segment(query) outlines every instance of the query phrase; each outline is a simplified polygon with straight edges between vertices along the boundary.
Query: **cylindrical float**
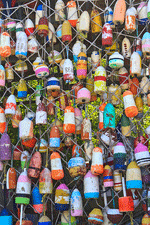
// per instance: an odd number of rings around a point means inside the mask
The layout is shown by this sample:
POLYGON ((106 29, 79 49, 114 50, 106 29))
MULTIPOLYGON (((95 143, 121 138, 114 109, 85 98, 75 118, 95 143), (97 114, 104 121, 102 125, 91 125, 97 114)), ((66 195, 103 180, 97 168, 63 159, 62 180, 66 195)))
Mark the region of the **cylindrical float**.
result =
POLYGON ((126 91, 123 93, 123 97, 125 112, 126 116, 130 118, 130 117, 134 117, 137 116, 138 112, 138 110, 135 104, 135 103, 132 92, 130 91, 126 91))
POLYGON ((55 152, 53 152, 50 157, 51 163, 51 169, 52 179, 56 180, 60 180, 64 177, 64 173, 61 161, 61 157, 59 153, 55 152))
POLYGON ((88 171, 86 175, 84 177, 84 195, 85 199, 89 199, 92 198, 96 199, 99 198, 99 180, 98 176, 93 175, 91 172, 92 171, 88 171))
POLYGON ((55 210, 64 211, 68 210, 70 205, 69 204, 69 191, 68 187, 64 184, 63 183, 61 184, 56 188, 55 195, 55 210))
POLYGON ((102 149, 98 147, 97 147, 93 149, 92 154, 92 159, 91 170, 92 174, 97 175, 99 175, 103 173, 103 162, 102 149))
POLYGON ((78 188, 74 189, 71 195, 71 216, 76 216, 74 217, 79 216, 83 216, 83 208, 82 201, 82 197, 78 189, 76 189, 78 188))

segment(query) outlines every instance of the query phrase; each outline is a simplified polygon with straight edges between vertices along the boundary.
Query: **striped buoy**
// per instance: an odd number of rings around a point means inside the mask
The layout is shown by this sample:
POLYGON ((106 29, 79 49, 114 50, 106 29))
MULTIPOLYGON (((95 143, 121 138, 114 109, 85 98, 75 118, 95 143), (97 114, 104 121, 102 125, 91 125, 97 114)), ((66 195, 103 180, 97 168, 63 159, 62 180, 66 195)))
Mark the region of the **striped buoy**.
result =
POLYGON ((25 21, 25 32, 27 36, 28 37, 34 33, 34 24, 31 19, 27 18, 25 21))
POLYGON ((84 177, 84 195, 85 199, 95 198, 94 199, 100 198, 99 197, 99 180, 98 176, 92 174, 91 171, 88 171, 86 175, 84 177))
POLYGON ((138 110, 135 104, 135 103, 132 92, 130 91, 126 91, 123 93, 123 97, 125 112, 126 116, 130 118, 130 117, 134 117, 137 116, 138 112, 138 110))
POLYGON ((123 67, 124 65, 124 57, 118 52, 114 52, 109 58, 109 67, 111 67, 113 69, 119 69, 123 67))
POLYGON ((60 211, 64 211, 68 210, 70 205, 69 204, 69 191, 68 187, 64 184, 60 184, 56 189, 55 194, 55 210, 60 211))
POLYGON ((59 128, 57 126, 53 126, 51 129, 50 134, 50 138, 49 147, 54 148, 59 148, 60 146, 60 135, 59 128))
POLYGON ((46 37, 48 34, 48 21, 47 17, 43 16, 39 19, 38 28, 38 35, 41 37, 46 37))
POLYGON ((74 217, 79 216, 83 216, 83 208, 82 201, 82 197, 78 189, 76 189, 78 188, 74 189, 71 195, 71 216, 76 216, 74 217))
POLYGON ((104 109, 106 105, 106 103, 102 103, 99 107, 99 128, 100 130, 104 128, 103 121, 103 115, 104 109))
POLYGON ((96 69, 94 76, 94 92, 97 94, 101 94, 101 93, 106 91, 106 71, 104 67, 100 66, 96 69))
POLYGON ((103 162, 102 149, 98 147, 97 147, 93 149, 92 154, 92 159, 91 170, 92 174, 97 175, 101 175, 103 172, 103 162))
POLYGON ((103 224, 103 215, 101 210, 97 208, 94 208, 89 214, 88 218, 88 222, 92 224, 96 224, 99 225, 103 224))
POLYGON ((147 19, 148 21, 147 14, 147 2, 143 1, 142 0, 139 6, 138 5, 137 11, 139 22, 141 25, 146 25, 147 19))
POLYGON ((53 184, 50 170, 48 168, 44 168, 41 172, 40 174, 39 181, 39 192, 42 194, 52 194, 53 188, 53 184))
POLYGON ((114 178, 114 190, 117 191, 121 191, 122 189, 121 175, 118 170, 114 170, 113 174, 114 178))
POLYGON ((26 33, 22 31, 18 36, 16 43, 16 45, 15 56, 19 58, 26 58, 27 56, 27 43, 28 41, 26 33))
POLYGON ((35 13, 35 27, 38 28, 39 21, 41 17, 42 17, 44 12, 43 7, 43 5, 41 4, 39 5, 38 6, 35 13))
POLYGON ((142 189, 142 182, 141 171, 139 167, 135 161, 133 161, 128 165, 126 173, 126 185, 127 189, 142 189))
POLYGON ((42 164, 42 158, 40 152, 38 152, 38 151, 34 153, 30 161, 29 167, 28 170, 28 174, 29 178, 37 178, 39 177, 42 164))
POLYGON ((56 180, 60 180, 64 177, 64 173, 61 161, 61 157, 59 153, 55 152, 53 152, 50 157, 51 163, 51 169, 52 179, 56 180))
POLYGON ((76 25, 78 17, 77 13, 76 2, 73 0, 69 1, 67 3, 67 16, 68 20, 71 25, 71 26, 76 27, 76 25))
POLYGON ((139 166, 141 167, 146 166, 150 164, 150 156, 148 148, 144 144, 140 143, 139 142, 134 150, 135 156, 136 161, 138 165, 139 166))
POLYGON ((87 76, 87 56, 84 52, 80 52, 78 55, 77 68, 77 75, 78 79, 82 80, 86 78, 87 76))
POLYGON ((113 187, 114 183, 113 182, 113 174, 110 166, 109 165, 105 165, 103 175, 103 179, 104 187, 113 187))
POLYGON ((18 93, 18 98, 26 98, 27 96, 27 86, 25 80, 21 78, 18 84, 18 89, 17 87, 18 93))
POLYGON ((25 168, 24 170, 20 175, 17 181, 16 193, 15 202, 17 204, 23 204, 28 205, 30 201, 31 187, 31 181, 27 175, 27 171, 25 168))
POLYGON ((20 32, 24 31, 24 27, 22 23, 20 22, 19 21, 16 25, 16 39, 17 39, 20 33, 20 32))

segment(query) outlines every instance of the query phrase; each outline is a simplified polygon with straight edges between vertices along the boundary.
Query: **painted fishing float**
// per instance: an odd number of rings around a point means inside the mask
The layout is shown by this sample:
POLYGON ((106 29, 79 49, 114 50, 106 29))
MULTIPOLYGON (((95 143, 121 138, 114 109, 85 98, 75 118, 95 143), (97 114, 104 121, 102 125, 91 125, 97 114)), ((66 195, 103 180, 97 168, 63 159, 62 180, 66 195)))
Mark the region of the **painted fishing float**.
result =
POLYGON ((69 189, 65 184, 61 184, 56 188, 55 195, 55 208, 56 210, 65 211, 69 209, 69 189))
POLYGON ((61 225, 69 225, 71 221, 71 225, 76 225, 76 218, 75 217, 70 215, 71 214, 70 211, 63 211, 63 213, 61 215, 61 225))
POLYGON ((78 189, 76 189, 78 188, 74 189, 71 195, 71 216, 75 216, 75 217, 79 216, 83 216, 83 208, 82 201, 82 197, 78 189))
POLYGON ((23 172, 20 175, 17 181, 16 193, 15 202, 17 204, 21 204, 20 221, 20 225, 22 225, 23 209, 23 205, 28 205, 30 201, 31 187, 31 180, 28 178, 27 173, 26 167, 23 172))
POLYGON ((99 180, 98 176, 92 174, 91 171, 88 171, 86 175, 84 177, 84 195, 85 199, 95 198, 94 199, 100 198, 99 197, 99 180))
POLYGON ((102 149, 98 147, 97 147, 93 149, 92 154, 92 159, 91 170, 92 174, 97 175, 101 175, 103 172, 103 160, 102 153, 102 149))
POLYGON ((64 177, 64 173, 62 165, 61 158, 60 154, 56 152, 53 152, 50 157, 51 163, 51 171, 52 179, 56 180, 60 180, 64 177))

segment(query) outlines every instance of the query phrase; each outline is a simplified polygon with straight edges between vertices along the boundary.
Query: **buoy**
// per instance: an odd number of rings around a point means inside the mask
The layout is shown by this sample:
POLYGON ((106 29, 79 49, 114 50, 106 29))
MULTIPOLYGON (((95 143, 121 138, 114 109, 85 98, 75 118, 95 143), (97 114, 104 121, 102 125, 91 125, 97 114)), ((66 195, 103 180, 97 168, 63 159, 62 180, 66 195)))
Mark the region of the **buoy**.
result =
POLYGON ((20 109, 17 105, 16 110, 15 114, 12 116, 12 124, 13 128, 18 128, 19 126, 19 124, 22 119, 22 114, 20 109))
POLYGON ((122 42, 122 55, 126 58, 130 58, 131 56, 131 44, 129 39, 125 37, 122 42))
POLYGON ((39 124, 45 125, 46 123, 47 125, 47 113, 45 105, 42 101, 41 103, 38 104, 36 111, 36 116, 35 118, 36 124, 40 125, 39 124))
POLYGON ((49 74, 49 69, 47 65, 43 63, 38 65, 34 68, 34 69, 36 77, 38 78, 47 77, 49 74))
POLYGON ((0 39, 1 37, 0 48, 0 55, 3 57, 9 57, 11 54, 10 40, 10 36, 7 32, 3 32, 2 34, 1 32, 1 36, 0 39))
POLYGON ((120 68, 118 74, 119 72, 119 80, 121 88, 126 90, 127 89, 129 88, 129 81, 128 77, 129 75, 127 69, 125 67, 121 67, 123 68, 120 68))
POLYGON ((135 158, 138 165, 139 166, 141 167, 146 166, 150 164, 150 156, 149 151, 147 147, 148 146, 143 145, 142 143, 138 143, 135 149, 134 148, 135 158))
POLYGON ((136 29, 136 16, 137 12, 135 8, 136 7, 131 7, 126 11, 125 22, 125 28, 127 32, 134 32, 136 29))
POLYGON ((12 93, 8 98, 6 102, 5 109, 5 115, 6 115, 10 116, 15 115, 16 109, 16 100, 14 95, 12 93))
POLYGON ((34 24, 31 19, 27 18, 25 21, 25 32, 27 36, 27 37, 33 34, 34 32, 34 24))
POLYGON ((74 110, 75 116, 75 122, 76 134, 81 134, 81 124, 83 120, 83 118, 81 110, 79 108, 75 108, 74 110))
POLYGON ((72 39, 72 33, 71 26, 68 20, 65 20, 62 25, 62 41, 66 43, 69 43, 72 39))
POLYGON ((104 187, 112 187, 114 185, 113 180, 113 174, 110 166, 108 165, 107 164, 104 168, 103 177, 104 181, 103 179, 104 187))
POLYGON ((15 202, 17 204, 21 204, 20 220, 20 224, 22 224, 23 210, 23 205, 28 205, 30 201, 31 187, 31 181, 28 177, 27 175, 27 171, 25 168, 24 170, 20 175, 17 181, 16 193, 15 202))
POLYGON ((21 73, 22 72, 27 72, 28 68, 26 62, 21 60, 18 60, 15 65, 14 68, 17 72, 21 73))
POLYGON ((105 23, 103 26, 102 31, 102 46, 111 46, 112 45, 113 37, 111 25, 109 23, 105 23))
MULTIPOLYGON (((60 89, 60 82, 57 78, 53 77, 52 77, 48 79, 47 82, 47 88, 48 92, 49 90, 53 92, 61 90, 60 89)), ((56 97, 58 96, 54 96, 52 97, 56 97)))
POLYGON ((140 84, 140 88, 142 89, 141 93, 146 94, 147 94, 149 87, 150 83, 148 78, 145 76, 144 76, 141 81, 140 84))
MULTIPOLYGON (((22 225, 33 225, 33 222, 29 220, 22 220, 22 225)), ((16 225, 20 225, 20 221, 19 219, 16 223, 16 225)))
POLYGON ((96 94, 100 94, 106 91, 106 71, 104 67, 100 66, 96 69, 94 76, 94 91, 96 94))
POLYGON ((79 19, 79 28, 78 28, 80 32, 87 33, 89 32, 90 24, 90 17, 88 12, 87 11, 83 11, 79 19))
POLYGON ((45 215, 41 217, 38 222, 38 225, 52 225, 51 220, 45 215))
POLYGON ((126 173, 126 185, 127 189, 142 189, 142 182, 141 171, 139 167, 135 161, 133 161, 128 165, 126 173))
POLYGON ((67 16, 68 20, 71 25, 71 26, 76 27, 76 25, 78 17, 77 13, 76 2, 73 0, 69 1, 67 3, 67 16))
POLYGON ((74 189, 71 195, 71 216, 83 216, 83 208, 82 201, 82 197, 78 189, 76 189, 78 188, 74 189))
POLYGON ((5 70, 3 66, 1 64, 0 67, 0 86, 4 87, 5 85, 5 70))
POLYGON ((149 32, 145 32, 142 38, 142 48, 143 56, 148 60, 150 59, 150 55, 149 57, 150 51, 150 42, 149 44, 150 40, 150 33, 149 32))
POLYGON ((63 77, 64 81, 72 81, 74 78, 74 71, 72 61, 70 59, 66 59, 64 62, 63 67, 63 77))
POLYGON ((68 134, 75 133, 75 121, 74 108, 71 106, 67 106, 65 109, 64 113, 64 117, 63 130, 65 133, 70 133, 68 134))
POLYGON ((130 91, 126 91, 123 93, 123 97, 125 112, 126 116, 130 118, 130 117, 134 117, 137 116, 138 112, 138 110, 135 104, 135 103, 132 92, 130 91))
POLYGON ((101 210, 97 208, 95 208, 89 213, 88 218, 88 222, 92 224, 98 224, 96 225, 103 224, 103 215, 101 210))
POLYGON ((62 24, 60 24, 57 29, 56 32, 57 37, 61 39, 62 37, 62 24))
POLYGON ((37 178, 39 177, 42 164, 42 158, 40 152, 36 151, 38 152, 35 152, 31 158, 28 170, 28 177, 31 178, 37 178))
POLYGON ((64 12, 65 5, 63 1, 61 0, 57 0, 56 4, 55 5, 55 11, 56 9, 55 17, 55 21, 65 21, 63 20, 67 17, 66 16, 64 12))
POLYGON ((52 194, 53 188, 53 184, 50 170, 48 168, 44 168, 41 172, 40 174, 39 181, 39 192, 42 194, 52 194))
POLYGON ((27 37, 26 33, 22 31, 18 36, 16 43, 16 45, 15 56, 19 58, 26 58, 27 56, 27 37))
POLYGON ((42 138, 42 140, 41 138, 39 142, 41 143, 36 143, 35 148, 37 151, 38 149, 40 153, 44 153, 47 152, 48 146, 48 144, 46 140, 42 138))
POLYGON ((71 214, 70 211, 63 211, 63 213, 61 215, 61 225, 69 225, 71 219, 71 225, 76 225, 76 218, 75 217, 70 215, 71 214))
POLYGON ((123 194, 124 195, 123 197, 119 197, 118 201, 119 207, 119 211, 122 212, 130 212, 134 211, 134 204, 133 200, 131 196, 126 196, 126 191, 124 177, 122 177, 123 194))
POLYGON ((77 68, 77 75, 78 79, 82 80, 86 78, 87 76, 87 56, 84 52, 80 52, 78 55, 77 68))
POLYGON ((122 190, 122 186, 121 177, 122 179, 121 175, 118 170, 114 170, 113 174, 114 180, 114 190, 117 191, 121 191, 122 190))
POLYGON ((9 189, 15 189, 17 184, 17 174, 15 168, 12 167, 8 169, 6 177, 6 188, 9 189))
POLYGON ((85 158, 88 162, 89 161, 92 159, 92 151, 94 147, 92 140, 88 141, 87 140, 84 144, 85 158))
POLYGON ((147 214, 145 214, 142 219, 142 225, 150 225, 150 216, 147 214))
POLYGON ((125 0, 117 0, 117 2, 115 4, 113 16, 113 22, 115 25, 119 25, 124 23, 126 10, 126 4, 125 0))
POLYGON ((101 139, 106 145, 110 146, 108 145, 114 145, 116 143, 117 139, 117 135, 115 130, 107 129, 102 133, 101 138, 101 139))
POLYGON ((27 169, 29 166, 30 160, 30 156, 29 152, 25 150, 25 152, 24 150, 21 154, 21 159, 20 157, 21 162, 21 166, 22 170, 26 167, 27 169))
POLYGON ((114 224, 118 224, 122 219, 123 217, 123 213, 121 213, 120 214, 119 209, 111 209, 109 208, 107 212, 108 219, 114 224))
POLYGON ((41 37, 46 37, 48 34, 48 20, 46 16, 42 16, 39 20, 38 27, 38 35, 41 37))
POLYGON ((77 101, 75 101, 79 104, 82 104, 89 103, 91 99, 91 94, 89 90, 86 88, 84 87, 80 89, 77 93, 77 101))
POLYGON ((130 73, 131 75, 135 75, 140 76, 141 74, 141 57, 138 52, 133 52, 130 58, 130 73))
POLYGON ((119 85, 115 84, 111 84, 108 88, 108 98, 114 106, 117 105, 121 104, 120 103, 121 95, 121 87, 119 85))
POLYGON ((95 8, 93 8, 91 12, 91 29, 92 33, 100 33, 102 30, 102 22, 101 17, 97 9, 95 8))
POLYGON ((100 198, 99 197, 99 180, 98 176, 92 174, 91 171, 88 171, 86 175, 84 177, 84 195, 85 199, 95 198, 94 199, 100 198))
POLYGON ((123 67, 124 65, 124 57, 120 54, 118 53, 120 52, 114 52, 109 58, 109 67, 113 68, 114 69, 119 69, 123 67))
POLYGON ((131 136, 131 130, 130 121, 128 117, 124 114, 123 115, 121 119, 121 129, 122 135, 127 136, 131 136))
POLYGON ((25 80, 21 78, 19 82, 18 86, 17 90, 18 88, 18 98, 26 98, 27 96, 27 86, 25 80))
POLYGON ((85 176, 86 172, 86 166, 84 158, 83 158, 79 156, 78 157, 79 153, 80 152, 78 152, 77 156, 70 159, 68 163, 68 167, 70 176, 73 177, 81 176, 85 176))
POLYGON ((102 149, 98 147, 97 147, 93 149, 92 154, 92 159, 91 170, 92 174, 97 175, 101 175, 103 172, 103 160, 102 153, 102 149))
POLYGON ((55 29, 52 23, 48 22, 48 27, 49 31, 48 32, 47 41, 49 41, 49 43, 53 42, 55 44, 57 42, 55 34, 55 29))
POLYGON ((14 150, 13 153, 13 160, 16 161, 20 161, 21 159, 21 155, 23 150, 21 146, 17 145, 14 150))
MULTIPOLYGON (((100 58, 99 51, 93 51, 91 55, 91 61, 93 70, 97 69, 96 68, 100 66, 100 58)), ((93 91, 90 90, 94 87, 91 86, 87 89, 89 89, 91 93, 92 92, 95 90, 93 88, 93 91)), ((89 77, 89 78, 87 81, 88 83, 89 79, 92 80, 93 82, 93 79, 89 77)), ((95 71, 92 72, 95 73, 95 71)))
POLYGON ((60 180, 64 177, 64 173, 61 161, 61 157, 59 153, 55 152, 53 152, 50 157, 51 163, 51 169, 52 179, 56 180, 60 180))
POLYGON ((43 7, 43 5, 41 4, 39 5, 38 6, 35 13, 35 27, 38 28, 39 21, 41 17, 42 17, 44 12, 43 7))
POLYGON ((105 23, 109 23, 110 24, 112 28, 114 28, 113 19, 113 11, 109 6, 105 8, 104 17, 104 21, 105 23))
POLYGON ((43 211, 44 206, 43 205, 42 194, 40 194, 39 189, 36 185, 32 190, 31 199, 32 197, 32 203, 34 210, 35 213, 42 213, 43 211))
POLYGON ((28 148, 34 148, 35 144, 36 144, 37 140, 34 135, 31 139, 23 139, 22 141, 22 145, 26 146, 28 148))
POLYGON ((114 170, 116 170, 125 171, 126 169, 125 161, 126 159, 126 151, 124 146, 123 143, 119 142, 114 148, 114 155, 113 153, 114 161, 114 170))
POLYGON ((59 148, 60 146, 60 135, 59 128, 57 126, 53 126, 51 129, 50 134, 50 138, 49 147, 54 148, 59 148))
POLYGON ((141 25, 145 25, 148 19, 147 16, 147 2, 141 1, 140 5, 138 6, 137 11, 139 22, 141 25))
POLYGON ((33 138, 33 122, 26 117, 21 121, 20 120, 19 127, 19 138, 23 140, 29 140, 33 138))
POLYGON ((17 39, 21 31, 22 33, 24 31, 24 27, 22 23, 20 22, 19 21, 16 25, 16 39, 17 39))
POLYGON ((11 160, 11 141, 9 135, 5 132, 4 132, 1 137, 0 140, 0 160, 2 161, 11 160))
POLYGON ((99 107, 99 128, 100 130, 104 128, 103 121, 103 117, 104 109, 106 105, 106 103, 102 103, 99 107))
POLYGON ((55 195, 55 210, 64 211, 68 210, 70 205, 69 204, 69 191, 68 187, 64 184, 63 183, 61 184, 56 188, 55 195))
POLYGON ((110 103, 109 103, 105 106, 103 115, 104 125, 104 129, 109 128, 115 129, 115 110, 114 106, 110 103))
POLYGON ((92 133, 91 122, 88 118, 84 118, 81 125, 81 140, 91 140, 92 137, 92 133))
POLYGON ((62 57, 61 53, 57 52, 59 51, 54 50, 53 51, 52 50, 48 56, 49 65, 50 64, 56 64, 54 63, 58 64, 62 61, 62 57))
POLYGON ((5 113, 4 109, 0 107, 0 133, 4 133, 6 129, 6 120, 5 113))
POLYGON ((39 46, 37 41, 35 37, 31 36, 28 38, 28 45, 27 43, 28 52, 33 53, 37 53, 38 51, 39 46))
POLYGON ((82 43, 78 40, 77 40, 73 46, 72 49, 73 53, 73 57, 75 64, 77 62, 79 53, 82 51, 83 52, 86 54, 86 45, 82 43))
POLYGON ((5 71, 6 79, 9 83, 10 82, 14 79, 14 73, 12 68, 12 64, 9 62, 10 63, 5 63, 5 71))

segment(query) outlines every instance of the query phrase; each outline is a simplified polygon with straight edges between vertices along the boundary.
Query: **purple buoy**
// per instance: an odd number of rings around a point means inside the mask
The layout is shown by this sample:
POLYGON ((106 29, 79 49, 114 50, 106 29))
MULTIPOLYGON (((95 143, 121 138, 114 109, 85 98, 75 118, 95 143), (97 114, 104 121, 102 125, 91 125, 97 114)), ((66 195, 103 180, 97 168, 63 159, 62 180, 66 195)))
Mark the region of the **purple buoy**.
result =
POLYGON ((2 137, 1 135, 0 144, 0 160, 2 161, 11 160, 11 141, 9 135, 7 133, 3 133, 2 137))

